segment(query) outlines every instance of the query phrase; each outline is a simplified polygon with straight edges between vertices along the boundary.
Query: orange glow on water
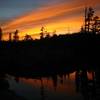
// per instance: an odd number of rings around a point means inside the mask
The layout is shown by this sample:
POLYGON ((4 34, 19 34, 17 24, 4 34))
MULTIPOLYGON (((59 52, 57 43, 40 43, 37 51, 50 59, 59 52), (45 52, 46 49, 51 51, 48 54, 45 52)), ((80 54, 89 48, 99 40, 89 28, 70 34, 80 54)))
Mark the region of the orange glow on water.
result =
MULTIPOLYGON (((72 94, 73 93, 75 92, 75 87, 74 89, 75 85, 74 81, 75 77, 75 72, 70 74, 70 78, 68 79, 67 75, 64 79, 64 77, 60 78, 58 75, 57 79, 57 83, 56 90, 58 92, 64 92, 65 91, 72 94), (63 80, 63 83, 59 82, 62 80, 63 80)), ((31 79, 19 78, 20 81, 27 84, 31 85, 33 87, 41 88, 41 85, 43 85, 43 87, 49 89, 47 90, 54 91, 55 89, 55 84, 54 86, 55 82, 54 84, 55 79, 54 81, 52 77, 49 78, 45 78, 37 79, 31 79)))
POLYGON ((93 75, 91 75, 95 73, 93 72, 87 72, 87 75, 89 80, 93 80, 93 75))

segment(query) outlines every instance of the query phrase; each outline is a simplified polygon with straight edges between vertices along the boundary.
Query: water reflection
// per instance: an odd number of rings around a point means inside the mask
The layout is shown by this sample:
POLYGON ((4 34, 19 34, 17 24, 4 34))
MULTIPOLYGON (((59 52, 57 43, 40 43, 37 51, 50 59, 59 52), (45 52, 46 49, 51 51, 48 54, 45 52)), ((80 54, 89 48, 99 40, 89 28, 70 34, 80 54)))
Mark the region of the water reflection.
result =
POLYGON ((96 91, 95 82, 94 77, 95 79, 93 71, 92 74, 87 73, 87 71, 85 70, 82 71, 80 72, 81 71, 76 71, 75 78, 76 87, 76 91, 81 93, 83 96, 84 100, 96 100, 95 96, 96 98, 96 91))
POLYGON ((18 77, 20 78, 9 76, 9 78, 7 78, 10 85, 10 89, 16 92, 16 94, 20 95, 27 99, 28 100, 60 100, 77 100, 96 100, 96 92, 95 77, 95 73, 93 72, 81 71, 79 70, 72 73, 66 74, 53 75, 49 77, 38 77, 31 79, 33 78, 24 78, 18 77))
POLYGON ((10 85, 8 80, 6 78, 6 74, 4 73, 0 73, 0 100, 2 99, 3 100, 25 100, 22 96, 18 96, 14 91, 10 89, 10 85))
POLYGON ((9 84, 7 80, 5 80, 5 76, 6 77, 4 73, 0 74, 0 91, 7 90, 8 90, 9 86, 9 84))
POLYGON ((19 78, 17 77, 15 77, 15 81, 18 82, 19 82, 19 78))
POLYGON ((75 72, 70 74, 70 78, 69 79, 69 75, 65 74, 55 75, 53 75, 49 77, 38 77, 33 79, 31 78, 24 78, 18 77, 20 78, 13 77, 8 75, 7 78, 8 76, 7 80, 8 79, 10 85, 10 89, 15 91, 17 95, 21 95, 22 96, 28 100, 63 100, 61 99, 66 100, 66 99, 69 100, 75 100, 75 97, 78 100, 82 100, 82 97, 80 93, 76 93, 75 88, 74 80, 75 78, 75 72))

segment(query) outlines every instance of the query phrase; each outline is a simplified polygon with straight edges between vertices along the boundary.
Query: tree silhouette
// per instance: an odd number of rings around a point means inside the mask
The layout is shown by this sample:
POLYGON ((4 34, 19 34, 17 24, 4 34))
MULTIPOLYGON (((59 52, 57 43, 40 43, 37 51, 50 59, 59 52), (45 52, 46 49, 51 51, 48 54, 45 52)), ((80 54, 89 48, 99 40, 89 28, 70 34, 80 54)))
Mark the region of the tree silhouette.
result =
POLYGON ((12 33, 9 33, 9 41, 13 40, 12 39, 12 33))
POLYGON ((93 20, 94 21, 92 30, 93 30, 94 33, 99 33, 100 31, 100 21, 98 16, 95 16, 93 20))
POLYGON ((82 26, 81 31, 81 33, 85 32, 90 33, 90 32, 96 34, 100 32, 100 21, 98 16, 95 16, 95 12, 94 12, 93 8, 89 7, 90 8, 85 8, 85 24, 84 29, 82 26))
POLYGON ((44 38, 44 34, 45 28, 43 27, 41 27, 40 39, 44 38))
POLYGON ((93 20, 94 12, 93 8, 89 7, 90 8, 85 8, 85 31, 89 33, 90 32, 91 26, 93 20))
POLYGON ((14 37, 13 35, 14 41, 18 41, 19 40, 19 36, 18 35, 19 31, 17 29, 14 33, 14 37))
POLYGON ((84 33, 85 31, 83 27, 82 25, 81 27, 81 31, 79 32, 84 33))
POLYGON ((45 38, 50 38, 50 35, 51 34, 47 33, 45 38))
POLYGON ((24 39, 25 41, 32 40, 33 40, 31 36, 32 35, 28 35, 26 34, 24 39))

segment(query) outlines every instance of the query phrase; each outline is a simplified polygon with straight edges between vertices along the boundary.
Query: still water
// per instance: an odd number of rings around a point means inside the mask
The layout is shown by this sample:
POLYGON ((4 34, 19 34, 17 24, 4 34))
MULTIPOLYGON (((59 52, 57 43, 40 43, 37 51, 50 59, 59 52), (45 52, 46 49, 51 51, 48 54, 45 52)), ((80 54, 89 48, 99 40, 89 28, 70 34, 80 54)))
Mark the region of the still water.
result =
MULTIPOLYGON (((80 86, 75 84, 77 83, 75 78, 75 72, 72 73, 63 75, 59 75, 51 77, 44 77, 30 78, 20 77, 16 77, 8 75, 6 76, 6 80, 7 80, 10 86, 9 89, 15 92, 16 94, 17 95, 22 97, 26 99, 27 100, 84 100, 84 99, 86 100, 85 95, 87 96, 87 92, 85 93, 78 90, 77 86, 80 86)), ((92 79, 90 78, 92 77, 90 73, 87 73, 88 79, 92 79)))

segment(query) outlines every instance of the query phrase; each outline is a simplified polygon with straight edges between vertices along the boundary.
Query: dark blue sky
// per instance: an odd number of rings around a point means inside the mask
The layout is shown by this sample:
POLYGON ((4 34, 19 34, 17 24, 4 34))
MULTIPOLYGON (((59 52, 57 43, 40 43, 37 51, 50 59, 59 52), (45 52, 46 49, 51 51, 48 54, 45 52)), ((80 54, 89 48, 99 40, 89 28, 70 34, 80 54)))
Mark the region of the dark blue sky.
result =
MULTIPOLYGON (((51 6, 58 3, 58 4, 64 2, 79 1, 83 2, 83 0, 1 0, 0 3, 0 23, 3 22, 4 22, 8 20, 12 19, 29 11, 30 13, 31 10, 35 10, 36 9, 41 8, 41 6, 44 6, 51 5, 51 6)), ((88 1, 90 0, 86 0, 88 1)), ((97 1, 99 0, 95 0, 97 1)))
POLYGON ((12 18, 21 14, 22 13, 26 12, 35 8, 36 8, 41 5, 40 0, 2 0, 0 3, 0 18, 4 19, 2 18, 6 19, 7 18, 12 18), (23 1, 25 2, 22 2, 23 1))
POLYGON ((22 14, 23 13, 30 11, 34 9, 38 9, 39 7, 44 6, 48 4, 52 4, 53 2, 53 4, 60 1, 60 2, 65 0, 1 0, 0 3, 0 21, 5 21, 9 19, 11 19, 17 16, 22 14))

